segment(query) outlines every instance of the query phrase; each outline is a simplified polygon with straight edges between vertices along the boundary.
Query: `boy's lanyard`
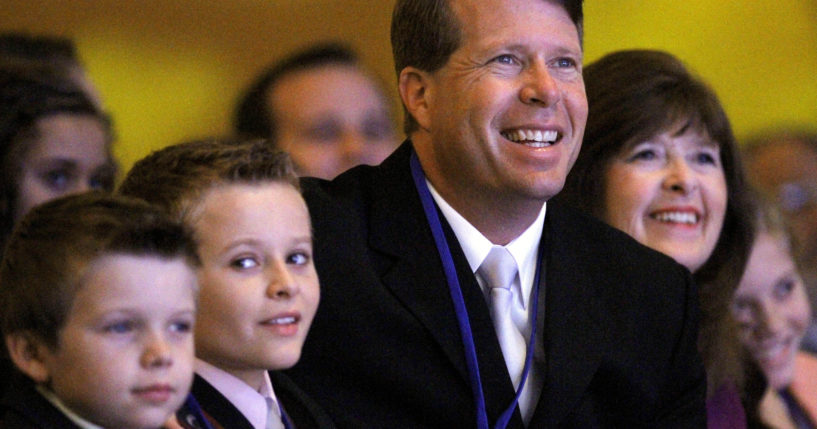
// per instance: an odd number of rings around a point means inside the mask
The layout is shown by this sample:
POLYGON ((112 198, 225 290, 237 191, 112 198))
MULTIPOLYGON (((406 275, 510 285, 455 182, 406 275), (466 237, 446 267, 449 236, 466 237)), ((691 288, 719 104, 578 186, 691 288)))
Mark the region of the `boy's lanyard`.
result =
MULTIPOLYGON (((482 429, 490 429, 472 331, 460 284, 449 247, 437 212, 435 203, 426 182, 424 173, 415 152, 412 150, 410 162, 412 176, 423 206, 445 273, 450 293, 454 306, 465 353, 466 363, 477 414, 477 428, 482 429)), ((494 429, 505 429, 516 407, 530 370, 534 353, 534 346, 536 335, 536 323, 538 296, 543 250, 543 239, 538 249, 531 310, 534 316, 526 356, 525 363, 520 383, 514 399, 505 411, 499 416, 494 429)))

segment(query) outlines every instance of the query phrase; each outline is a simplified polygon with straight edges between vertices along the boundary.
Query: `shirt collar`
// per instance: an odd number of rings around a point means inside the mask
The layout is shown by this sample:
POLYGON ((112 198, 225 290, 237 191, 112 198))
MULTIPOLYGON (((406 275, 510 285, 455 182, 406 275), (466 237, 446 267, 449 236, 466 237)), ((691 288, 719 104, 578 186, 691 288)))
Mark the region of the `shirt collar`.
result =
MULTIPOLYGON (((543 203, 542 207, 535 221, 516 238, 504 246, 512 255, 518 266, 523 308, 527 308, 535 274, 537 253, 543 230, 547 204, 543 203)), ((487 238, 443 199, 430 182, 426 180, 430 193, 455 234, 470 266, 472 272, 476 272, 494 245, 487 238)))
POLYGON ((41 395, 81 429, 103 429, 103 428, 88 421, 81 417, 68 407, 51 391, 39 385, 38 384, 35 388, 41 395))
POLYGON ((242 380, 209 363, 197 358, 195 362, 195 372, 209 383, 246 417, 255 429, 266 429, 268 410, 266 398, 272 399, 272 405, 274 412, 280 416, 279 405, 268 372, 264 370, 264 382, 258 392, 242 380))

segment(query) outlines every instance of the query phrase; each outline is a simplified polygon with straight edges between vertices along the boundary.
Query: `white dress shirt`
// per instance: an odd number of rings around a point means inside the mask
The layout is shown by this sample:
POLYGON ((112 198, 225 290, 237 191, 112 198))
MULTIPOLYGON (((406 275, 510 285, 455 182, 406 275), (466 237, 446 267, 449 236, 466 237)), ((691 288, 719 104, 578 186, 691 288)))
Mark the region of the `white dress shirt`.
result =
MULTIPOLYGON (((519 236, 504 246, 510 252, 517 264, 519 274, 511 287, 516 293, 512 309, 512 320, 528 343, 530 337, 532 322, 536 317, 531 312, 530 300, 536 270, 538 249, 542 235, 547 204, 544 203, 535 221, 519 236)), ((494 244, 464 218, 441 197, 430 182, 426 181, 431 194, 457 238, 471 269, 475 274, 494 244)), ((524 421, 529 422, 542 388, 544 369, 544 347, 540 339, 543 326, 543 318, 539 318, 537 341, 534 345, 534 360, 526 383, 530 383, 532 404, 520 404, 524 421)), ((477 280, 481 287, 487 303, 489 299, 489 288, 477 274, 477 280)), ((539 301, 543 303, 544 291, 540 284, 539 301)), ((543 308, 539 308, 539 313, 543 314, 543 308)), ((544 280, 544 271, 541 276, 544 280)))
POLYGON ((223 395, 230 403, 236 407, 255 429, 268 429, 267 423, 268 415, 277 416, 277 426, 269 426, 284 429, 279 407, 268 373, 264 370, 264 382, 258 392, 242 380, 200 359, 195 359, 195 372, 223 395), (270 398, 271 402, 269 406, 266 398, 270 398))

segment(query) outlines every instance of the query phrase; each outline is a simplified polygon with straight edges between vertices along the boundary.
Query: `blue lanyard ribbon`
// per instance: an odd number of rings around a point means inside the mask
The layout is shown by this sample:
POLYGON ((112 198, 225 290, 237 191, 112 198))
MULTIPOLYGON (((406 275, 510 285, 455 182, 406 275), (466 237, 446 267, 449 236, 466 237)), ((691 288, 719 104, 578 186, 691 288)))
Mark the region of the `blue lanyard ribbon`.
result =
MULTIPOLYGON (((462 293, 460 284, 453 260, 433 198, 427 185, 425 176, 416 153, 412 151, 410 162, 412 176, 423 206, 443 267, 454 307, 465 352, 466 364, 472 390, 473 398, 477 413, 477 428, 482 429, 490 429, 475 346, 467 310, 462 293)), ((536 335, 536 323, 538 298, 543 249, 543 241, 539 247, 533 286, 532 307, 533 320, 522 377, 514 399, 508 407, 499 417, 494 428, 499 429, 504 429, 510 420, 516 407, 530 370, 533 358, 536 335)))

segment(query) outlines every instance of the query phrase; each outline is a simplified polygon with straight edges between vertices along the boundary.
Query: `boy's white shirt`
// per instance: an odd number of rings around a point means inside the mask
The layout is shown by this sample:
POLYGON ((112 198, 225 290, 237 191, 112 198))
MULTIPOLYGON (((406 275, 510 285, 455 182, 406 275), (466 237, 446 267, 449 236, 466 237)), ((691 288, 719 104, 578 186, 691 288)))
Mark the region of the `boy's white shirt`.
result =
POLYGON ((268 372, 264 370, 264 382, 261 387, 260 391, 256 391, 243 381, 225 371, 197 358, 194 365, 195 373, 204 379, 217 390, 244 415, 255 429, 284 428, 281 418, 279 404, 272 385, 268 372), (267 420, 270 412, 278 417, 271 426, 267 426, 267 420), (269 407, 266 398, 270 398, 272 402, 269 407))

